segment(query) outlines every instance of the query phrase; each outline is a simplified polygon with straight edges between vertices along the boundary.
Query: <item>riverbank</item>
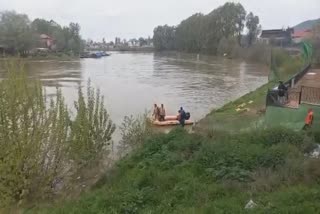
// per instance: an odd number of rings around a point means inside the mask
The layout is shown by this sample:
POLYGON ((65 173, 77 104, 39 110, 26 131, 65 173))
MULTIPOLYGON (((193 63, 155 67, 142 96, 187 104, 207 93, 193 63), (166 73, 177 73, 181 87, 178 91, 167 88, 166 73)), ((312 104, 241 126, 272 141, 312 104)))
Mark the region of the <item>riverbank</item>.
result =
POLYGON ((28 61, 32 61, 49 60, 66 61, 78 60, 81 58, 78 56, 60 55, 49 55, 47 56, 36 56, 20 57, 16 56, 4 57, 0 57, 0 61, 20 60, 28 61))
POLYGON ((56 213, 63 214, 78 213, 197 213, 248 213, 246 207, 249 201, 253 199, 252 213, 316 213, 320 212, 319 197, 319 159, 310 158, 304 154, 311 154, 315 144, 319 142, 319 134, 308 134, 285 129, 256 129, 252 131, 226 135, 222 132, 217 132, 214 136, 210 137, 198 134, 189 134, 185 130, 178 128, 167 134, 153 134, 143 140, 142 144, 131 155, 124 158, 87 193, 82 194, 78 199, 58 201, 54 204, 42 205, 26 210, 26 213, 56 213))
POLYGON ((267 83, 255 90, 225 105, 221 108, 214 110, 199 122, 196 128, 197 132, 206 133, 210 135, 216 130, 234 132, 245 131, 259 127, 263 122, 264 115, 266 110, 266 96, 267 90, 273 88, 278 84, 277 80, 286 80, 296 74, 299 70, 303 68, 304 63, 300 58, 292 57, 287 54, 277 51, 279 52, 274 52, 274 65, 272 66, 274 71, 270 71, 269 78, 274 80, 267 83))
MULTIPOLYGON (((174 130, 168 134, 160 134, 150 133, 144 138, 127 138, 134 139, 131 144, 136 146, 131 155, 124 158, 87 193, 74 200, 32 208, 29 213, 96 213, 100 212, 127 213, 161 213, 165 212, 176 213, 210 213, 214 212, 233 213, 247 213, 246 204, 253 199, 254 213, 289 213, 293 212, 316 213, 320 211, 318 187, 318 180, 320 173, 318 169, 319 160, 309 157, 319 140, 320 132, 305 133, 277 127, 267 129, 259 127, 259 123, 263 119, 266 93, 267 89, 273 87, 277 82, 270 82, 219 109, 213 111, 200 121, 194 133, 190 134, 179 128, 174 130)), ((298 70, 285 70, 291 61, 285 61, 279 68, 280 76, 289 77, 298 70)))

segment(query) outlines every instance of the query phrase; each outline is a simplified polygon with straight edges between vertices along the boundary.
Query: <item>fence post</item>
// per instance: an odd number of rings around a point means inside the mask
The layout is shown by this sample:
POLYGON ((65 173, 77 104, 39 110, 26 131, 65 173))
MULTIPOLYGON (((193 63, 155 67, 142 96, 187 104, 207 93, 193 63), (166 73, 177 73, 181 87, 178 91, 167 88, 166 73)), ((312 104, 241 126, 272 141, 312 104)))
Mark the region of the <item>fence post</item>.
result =
POLYGON ((299 96, 298 104, 300 105, 301 103, 301 99, 302 91, 300 91, 299 96))
POLYGON ((291 83, 291 88, 293 88, 295 84, 295 78, 292 78, 291 83))

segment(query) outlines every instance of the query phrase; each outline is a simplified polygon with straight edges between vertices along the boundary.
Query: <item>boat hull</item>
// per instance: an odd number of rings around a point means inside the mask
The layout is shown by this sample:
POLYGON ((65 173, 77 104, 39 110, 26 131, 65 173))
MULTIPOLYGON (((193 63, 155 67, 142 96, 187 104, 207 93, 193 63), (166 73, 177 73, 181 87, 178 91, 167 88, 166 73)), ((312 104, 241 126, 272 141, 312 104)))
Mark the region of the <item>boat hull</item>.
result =
MULTIPOLYGON (((156 120, 158 121, 153 121, 152 124, 158 126, 171 126, 180 125, 180 122, 177 120, 172 120, 160 121, 156 120)), ((194 122, 190 120, 186 120, 185 123, 185 125, 192 125, 193 123, 194 122)))

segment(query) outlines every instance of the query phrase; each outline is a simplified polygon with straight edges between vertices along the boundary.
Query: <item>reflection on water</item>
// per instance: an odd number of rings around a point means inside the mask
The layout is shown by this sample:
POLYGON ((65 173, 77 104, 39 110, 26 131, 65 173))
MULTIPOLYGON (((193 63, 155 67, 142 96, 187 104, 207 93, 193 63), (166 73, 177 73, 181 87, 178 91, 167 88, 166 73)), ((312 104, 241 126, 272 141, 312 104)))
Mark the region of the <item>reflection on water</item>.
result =
MULTIPOLYGON (((267 69, 260 65, 234 60, 201 55, 197 60, 197 55, 193 54, 159 53, 114 53, 110 56, 102 59, 83 59, 75 61, 44 61, 26 62, 26 69, 28 76, 32 78, 40 78, 49 93, 54 93, 56 87, 61 87, 64 94, 71 105, 77 96, 76 90, 79 85, 85 86, 88 79, 91 79, 92 85, 100 88, 101 92, 105 97, 106 101, 106 105, 112 118, 116 124, 120 124, 125 115, 134 115, 144 113, 146 109, 151 109, 154 103, 164 103, 169 114, 176 114, 179 107, 182 106, 188 111, 190 111, 193 119, 198 120, 205 116, 212 108, 216 108, 258 87, 267 81, 267 69)), ((0 77, 3 77, 3 72, 0 72, 0 77)))

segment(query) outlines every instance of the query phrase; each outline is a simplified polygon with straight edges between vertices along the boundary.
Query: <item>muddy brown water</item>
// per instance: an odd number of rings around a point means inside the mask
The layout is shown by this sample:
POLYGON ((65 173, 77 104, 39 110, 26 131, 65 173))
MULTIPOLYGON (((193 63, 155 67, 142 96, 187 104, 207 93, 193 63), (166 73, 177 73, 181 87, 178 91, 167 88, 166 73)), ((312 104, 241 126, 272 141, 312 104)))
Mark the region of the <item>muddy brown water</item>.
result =
MULTIPOLYGON (((173 53, 147 53, 113 52, 111 56, 99 59, 81 59, 73 61, 44 60, 40 61, 30 61, 26 62, 27 75, 32 78, 39 78, 43 83, 49 95, 54 94, 57 86, 61 88, 68 104, 72 106, 74 101, 77 97, 77 89, 79 85, 85 87, 89 78, 93 86, 100 89, 105 98, 105 103, 112 120, 119 126, 126 115, 137 115, 151 109, 154 103, 164 104, 168 114, 176 114, 181 105, 191 114, 192 119, 196 121, 202 118, 214 108, 218 107, 247 93, 267 82, 268 68, 258 64, 241 61, 202 55, 173 53)), ((4 77, 4 72, 0 70, 0 77, 4 77)))

